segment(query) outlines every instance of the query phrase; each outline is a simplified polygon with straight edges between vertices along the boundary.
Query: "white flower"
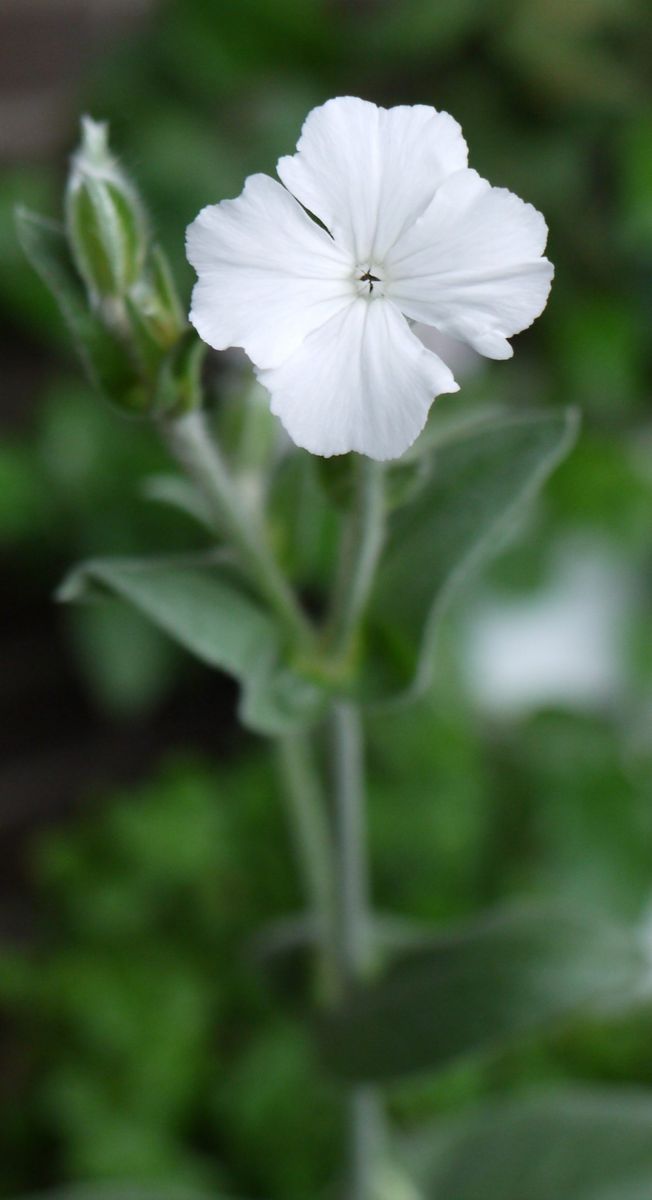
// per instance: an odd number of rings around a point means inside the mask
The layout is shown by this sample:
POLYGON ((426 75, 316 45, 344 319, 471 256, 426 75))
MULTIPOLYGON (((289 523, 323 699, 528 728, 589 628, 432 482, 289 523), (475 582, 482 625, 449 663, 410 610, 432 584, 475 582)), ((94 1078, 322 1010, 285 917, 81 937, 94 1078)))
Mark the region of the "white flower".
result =
POLYGON ((449 368, 414 335, 409 322, 421 322, 468 344, 485 356, 503 360, 514 353, 506 338, 528 327, 545 307, 554 268, 543 255, 548 230, 541 214, 505 189, 492 187, 467 165, 467 145, 454 118, 427 106, 383 108, 349 96, 329 101, 308 114, 295 155, 280 158, 277 168, 282 184, 261 173, 248 178, 241 197, 203 208, 187 232, 187 255, 198 274, 189 316, 203 340, 218 350, 241 345, 257 368, 257 376, 271 394, 272 407, 297 445, 324 456, 356 450, 378 460, 399 457, 421 431, 434 396, 459 390, 449 368))

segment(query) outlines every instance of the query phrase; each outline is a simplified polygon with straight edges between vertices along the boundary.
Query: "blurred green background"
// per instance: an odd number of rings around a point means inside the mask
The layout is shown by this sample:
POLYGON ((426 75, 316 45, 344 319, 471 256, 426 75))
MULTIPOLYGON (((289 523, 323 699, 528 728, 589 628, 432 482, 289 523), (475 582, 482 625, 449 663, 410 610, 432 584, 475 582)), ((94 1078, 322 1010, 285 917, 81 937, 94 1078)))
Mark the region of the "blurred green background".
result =
MULTIPOLYGON (((379 908, 429 920, 466 915, 510 894, 567 895, 617 916, 639 917, 652 900, 652 394, 652 13, 646 0, 186 0, 132 4, 71 0, 7 0, 0 10, 0 269, 1 341, 0 556, 3 567, 0 699, 0 933, 0 1172, 3 1195, 84 1179, 221 1185, 236 1194, 303 1200, 321 1189, 339 1155, 340 1117, 332 1088, 315 1062, 299 1015, 265 979, 252 936, 262 921, 299 909, 300 897, 269 747, 237 729, 231 683, 210 677, 130 612, 115 603, 66 613, 50 597, 65 567, 88 554, 158 551, 195 545, 191 522, 143 499, 143 481, 167 465, 149 430, 102 407, 81 380, 53 305, 16 245, 11 211, 18 200, 56 216, 80 112, 111 120, 112 144, 143 190, 186 299, 193 279, 183 257, 183 230, 201 206, 238 193, 248 172, 273 170, 278 155, 292 151, 306 111, 332 95, 355 94, 383 104, 426 103, 450 111, 462 124, 476 169, 535 204, 547 217, 556 278, 548 308, 535 328, 518 338, 512 362, 472 364, 460 395, 442 405, 579 406, 583 425, 578 447, 553 478, 514 547, 467 592, 448 619, 432 693, 415 708, 369 721, 374 891, 379 908)), ((602 1028, 597 1021, 392 1091, 391 1108, 400 1124, 535 1080, 570 1079, 652 1083, 652 1011, 602 1028)), ((231 359, 213 366, 226 391, 237 391, 240 366, 231 359)))

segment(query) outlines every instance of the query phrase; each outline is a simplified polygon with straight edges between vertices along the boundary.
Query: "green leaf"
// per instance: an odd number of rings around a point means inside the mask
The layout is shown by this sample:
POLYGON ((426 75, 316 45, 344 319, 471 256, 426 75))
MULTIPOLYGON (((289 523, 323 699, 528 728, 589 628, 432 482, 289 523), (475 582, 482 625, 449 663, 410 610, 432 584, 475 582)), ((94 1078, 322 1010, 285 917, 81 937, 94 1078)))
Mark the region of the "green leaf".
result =
POLYGON ((652 1095, 643 1091, 570 1089, 491 1104, 430 1131, 421 1131, 406 1143, 403 1156, 423 1200, 586 1200, 647 1200, 652 1194, 652 1095))
POLYGON ((91 560, 74 569, 63 582, 57 597, 64 602, 88 599, 99 589, 128 601, 168 635, 206 665, 226 672, 238 679, 244 688, 239 713, 243 722, 260 733, 276 734, 317 719, 325 702, 320 688, 295 673, 283 657, 284 646, 282 634, 272 617, 244 590, 233 570, 217 558, 91 560))
POLYGON ((76 349, 93 384, 111 400, 123 409, 138 413, 146 404, 146 397, 124 348, 89 308, 84 288, 75 271, 62 227, 57 224, 20 206, 16 211, 16 222, 19 241, 28 260, 53 295, 76 349))
POLYGON ((459 1057, 488 1050, 569 1016, 585 1005, 629 1001, 646 974, 643 954, 634 933, 579 914, 557 909, 521 908, 502 911, 407 951, 379 980, 357 987, 340 1007, 322 1020, 317 1032, 329 1067, 348 1080, 383 1080, 416 1070, 441 1068, 459 1057))
POLYGON ((411 502, 395 510, 390 517, 388 538, 371 603, 369 664, 363 690, 370 699, 384 698, 405 689, 421 693, 430 681, 436 629, 441 616, 454 593, 473 570, 478 568, 502 547, 525 507, 573 445, 577 429, 577 416, 571 411, 496 417, 455 428, 437 444, 429 479, 420 485, 411 502))

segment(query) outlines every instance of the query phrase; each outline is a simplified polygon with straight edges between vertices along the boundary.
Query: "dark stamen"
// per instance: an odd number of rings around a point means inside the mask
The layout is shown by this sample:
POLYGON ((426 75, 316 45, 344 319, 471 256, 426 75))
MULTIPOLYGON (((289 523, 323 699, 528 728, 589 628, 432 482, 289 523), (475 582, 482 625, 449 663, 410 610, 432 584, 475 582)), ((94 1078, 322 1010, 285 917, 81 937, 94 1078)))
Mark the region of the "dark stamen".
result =
POLYGON ((382 281, 379 278, 373 275, 368 271, 360 277, 360 281, 364 282, 369 281, 369 291, 371 292, 373 288, 373 283, 382 281))

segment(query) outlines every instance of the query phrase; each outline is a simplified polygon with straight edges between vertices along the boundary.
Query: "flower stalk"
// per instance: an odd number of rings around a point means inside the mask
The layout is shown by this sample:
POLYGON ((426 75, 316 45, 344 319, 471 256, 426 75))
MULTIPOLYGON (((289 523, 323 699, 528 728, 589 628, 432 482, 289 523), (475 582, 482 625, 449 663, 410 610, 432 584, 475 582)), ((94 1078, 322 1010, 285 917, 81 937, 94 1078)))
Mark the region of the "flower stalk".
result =
POLYGON ((335 999, 338 989, 336 939, 337 924, 336 883, 334 852, 324 795, 318 773, 314 764, 308 735, 302 732, 293 732, 277 738, 278 760, 291 831, 294 837, 297 861, 303 880, 304 891, 315 923, 319 946, 317 981, 318 998, 327 1004, 335 999))
POLYGON ((325 639, 328 650, 336 662, 347 663, 354 658, 360 626, 369 601, 384 540, 385 526, 385 481, 383 464, 370 459, 361 458, 357 464, 356 492, 350 514, 343 533, 338 567, 325 639))
MULTIPOLYGON (((337 907, 336 947, 340 985, 345 992, 365 978, 373 967, 373 932, 369 889, 368 843, 365 814, 365 774, 362 724, 358 705, 342 701, 333 705, 334 798, 336 835, 337 907)), ((382 1147, 382 1110, 378 1090, 369 1085, 355 1085, 347 1094, 348 1156, 347 1200, 372 1200, 382 1147)))
POLYGON ((369 907, 369 872, 367 860, 363 744, 362 724, 358 707, 349 701, 336 701, 333 706, 334 801, 336 834, 336 865, 338 881, 338 963, 343 990, 347 990, 368 973, 372 962, 372 935, 369 907))
POLYGON ((177 419, 162 421, 161 428, 163 437, 171 453, 205 498, 213 515, 216 529, 236 551, 253 584, 274 610, 297 646, 308 646, 312 636, 310 624, 301 609, 294 593, 273 556, 257 514, 250 511, 242 499, 219 447, 208 431, 203 412, 193 411, 177 419))

